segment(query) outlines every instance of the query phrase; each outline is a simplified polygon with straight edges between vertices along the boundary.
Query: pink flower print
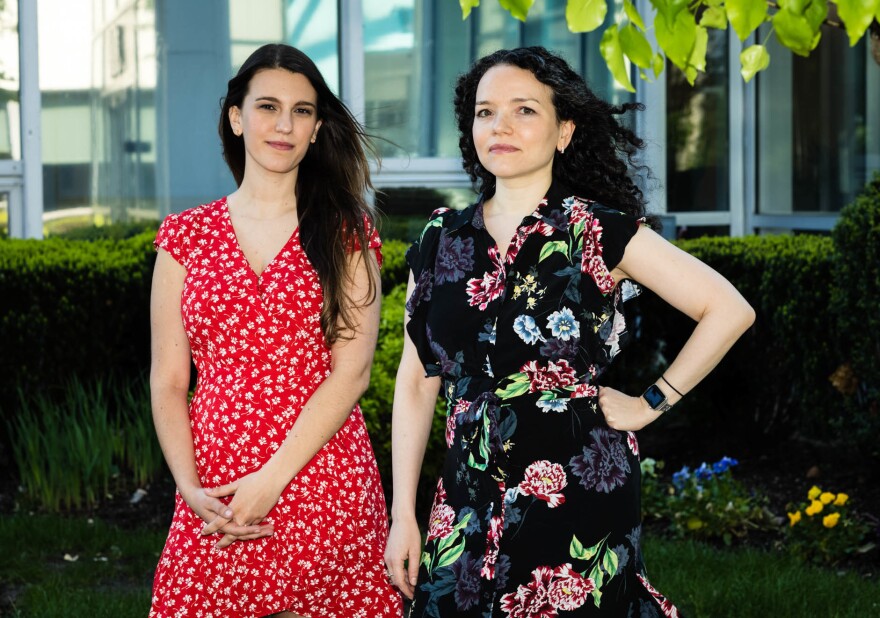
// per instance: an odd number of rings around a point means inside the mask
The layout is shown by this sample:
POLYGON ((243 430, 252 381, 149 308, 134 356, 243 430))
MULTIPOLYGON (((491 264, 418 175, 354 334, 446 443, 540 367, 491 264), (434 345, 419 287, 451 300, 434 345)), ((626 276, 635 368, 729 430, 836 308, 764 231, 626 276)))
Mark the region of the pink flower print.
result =
POLYGON ((448 414, 447 419, 445 435, 447 447, 451 447, 453 443, 454 433, 458 416, 466 412, 472 403, 463 399, 459 399, 455 405, 452 411, 448 414))
POLYGON ((577 376, 573 367, 570 366, 567 360, 562 359, 556 362, 550 361, 546 367, 542 367, 535 361, 530 361, 520 368, 520 372, 525 373, 530 380, 529 392, 533 392, 548 391, 577 383, 577 376))
POLYGON ((437 538, 443 539, 452 533, 454 528, 455 512, 451 506, 446 504, 437 504, 432 510, 429 522, 429 530, 427 536, 427 542, 437 538))
POLYGON ((510 618, 553 618, 557 617, 557 611, 550 602, 548 591, 548 587, 552 579, 554 571, 548 567, 542 566, 532 571, 532 580, 526 585, 520 585, 515 593, 507 593, 501 597, 501 609, 506 612, 510 618))
POLYGON ((664 614, 668 618, 678 618, 677 608, 667 599, 654 588, 641 573, 636 573, 637 577, 649 593, 656 599, 664 614))
POLYGON ((548 508, 555 508, 565 502, 565 497, 561 492, 567 485, 567 479, 564 469, 560 464, 551 462, 547 460, 541 460, 530 464, 525 472, 523 481, 518 486, 521 495, 531 495, 548 503, 548 508))
POLYGON ((637 457, 639 456, 639 447, 637 439, 635 433, 631 431, 627 432, 627 443, 632 453, 637 457))
MULTIPOLYGON (((478 306, 481 311, 484 311, 489 303, 498 298, 502 293, 504 289, 504 271, 502 266, 498 264, 493 272, 484 274, 482 279, 473 278, 468 281, 467 288, 467 292, 470 306, 478 306)), ((497 251, 492 247, 490 254, 497 251)))
POLYGON ((577 384, 574 390, 571 395, 571 398, 594 397, 598 396, 598 387, 594 385, 585 383, 577 384))
POLYGON ((566 563, 555 569, 553 580, 548 589, 549 600, 555 609, 562 611, 572 611, 582 606, 595 587, 593 580, 585 578, 579 573, 573 570, 571 564, 566 563))
POLYGON ((503 516, 493 516, 490 521, 490 525, 487 535, 487 547, 480 573, 483 578, 490 581, 494 579, 495 575, 495 568, 498 557, 500 544, 501 535, 503 530, 503 516))

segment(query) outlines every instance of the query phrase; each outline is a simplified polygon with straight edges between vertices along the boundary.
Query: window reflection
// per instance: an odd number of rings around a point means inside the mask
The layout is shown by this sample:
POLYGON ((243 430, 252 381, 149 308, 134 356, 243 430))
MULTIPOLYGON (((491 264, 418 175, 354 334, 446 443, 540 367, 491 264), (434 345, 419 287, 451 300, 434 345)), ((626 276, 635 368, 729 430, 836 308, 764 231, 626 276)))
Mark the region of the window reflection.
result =
POLYGON ((728 73, 729 60, 727 32, 710 29, 706 72, 699 74, 693 87, 688 83, 684 74, 669 62, 665 70, 667 77, 667 203, 669 212, 706 211, 723 211, 729 209, 729 141, 728 106, 729 102, 728 73))

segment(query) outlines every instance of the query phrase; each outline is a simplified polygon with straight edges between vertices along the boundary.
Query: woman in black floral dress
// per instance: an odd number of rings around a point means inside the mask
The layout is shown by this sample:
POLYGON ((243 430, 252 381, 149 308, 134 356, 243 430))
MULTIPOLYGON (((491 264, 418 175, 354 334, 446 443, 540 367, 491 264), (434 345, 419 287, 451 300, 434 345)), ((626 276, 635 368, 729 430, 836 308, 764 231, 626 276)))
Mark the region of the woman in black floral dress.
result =
POLYGON ((654 234, 644 223, 643 197, 631 178, 628 164, 642 142, 614 118, 637 105, 614 107, 596 98, 567 63, 540 47, 500 51, 482 59, 457 82, 455 105, 465 169, 481 188, 481 200, 463 211, 437 210, 407 254, 411 272, 405 345, 396 385, 393 417, 394 497, 386 562, 392 582, 413 600, 410 616, 539 617, 566 616, 677 616, 677 609, 647 581, 640 549, 639 462, 635 431, 650 423, 706 375, 753 320, 753 310, 724 278, 654 234), (699 322, 690 340, 662 377, 641 396, 632 397, 599 384, 602 374, 629 336, 624 303, 638 293, 637 280, 699 322), (433 505, 424 550, 414 512, 415 493, 435 401, 441 389, 447 401, 447 455, 433 505))

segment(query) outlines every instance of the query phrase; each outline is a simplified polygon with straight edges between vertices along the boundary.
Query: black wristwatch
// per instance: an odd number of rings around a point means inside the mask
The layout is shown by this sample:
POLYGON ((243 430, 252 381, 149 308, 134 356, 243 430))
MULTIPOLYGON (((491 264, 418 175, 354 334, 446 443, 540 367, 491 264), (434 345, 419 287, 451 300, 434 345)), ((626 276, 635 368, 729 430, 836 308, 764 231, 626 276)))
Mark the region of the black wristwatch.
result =
POLYGON ((662 413, 670 409, 673 406, 667 402, 667 398, 663 391, 655 384, 651 384, 645 391, 642 396, 651 408, 662 413))

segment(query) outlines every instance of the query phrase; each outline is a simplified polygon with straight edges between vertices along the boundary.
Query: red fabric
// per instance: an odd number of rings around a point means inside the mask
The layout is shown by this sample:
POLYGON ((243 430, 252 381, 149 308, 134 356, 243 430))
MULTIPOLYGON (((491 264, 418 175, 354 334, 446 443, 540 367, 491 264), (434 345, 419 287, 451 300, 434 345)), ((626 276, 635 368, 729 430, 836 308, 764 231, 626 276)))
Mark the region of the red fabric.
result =
MULTIPOLYGON (((188 270, 182 296, 182 318, 199 375, 190 411, 197 467, 203 486, 219 486, 259 469, 281 445, 308 399, 330 372, 331 355, 320 329, 321 286, 295 231, 278 255, 257 277, 238 245, 224 199, 166 218, 154 244, 168 252, 188 270)), ((273 537, 235 543, 225 550, 212 551, 218 536, 204 538, 198 533, 204 524, 178 495, 171 530, 156 571, 150 617, 257 617, 287 610, 308 617, 368 618, 402 615, 400 595, 387 583, 382 557, 387 534, 387 513, 375 459, 360 410, 357 406, 341 429, 292 481, 267 517, 274 525, 273 537)), ((381 244, 374 232, 371 249, 381 244)))

